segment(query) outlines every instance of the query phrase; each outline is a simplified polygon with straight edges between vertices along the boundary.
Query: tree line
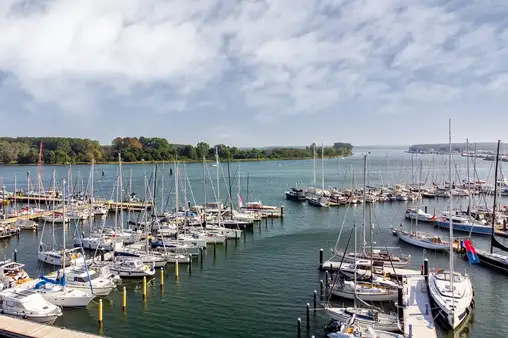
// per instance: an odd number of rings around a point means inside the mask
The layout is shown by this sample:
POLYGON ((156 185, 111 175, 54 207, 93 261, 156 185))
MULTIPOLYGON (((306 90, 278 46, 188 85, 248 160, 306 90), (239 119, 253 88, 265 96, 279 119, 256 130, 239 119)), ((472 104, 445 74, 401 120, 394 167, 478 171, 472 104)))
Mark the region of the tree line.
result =
MULTIPOLYGON (((99 163, 104 162, 114 162, 119 160, 118 156, 120 152, 122 161, 126 162, 161 161, 172 161, 176 159, 184 161, 214 160, 216 151, 221 159, 242 160, 287 159, 300 159, 313 157, 315 148, 320 157, 321 148, 313 144, 304 148, 284 147, 242 149, 222 144, 211 146, 204 142, 200 142, 196 145, 171 144, 165 138, 129 137, 118 137, 113 140, 111 145, 102 145, 95 140, 76 138, 46 137, 20 137, 16 138, 0 137, 0 161, 5 164, 13 163, 24 164, 36 164, 41 160, 46 164, 90 163, 94 160, 99 163)), ((348 143, 335 143, 334 147, 324 147, 323 152, 326 157, 340 157, 352 155, 352 145, 348 143)))

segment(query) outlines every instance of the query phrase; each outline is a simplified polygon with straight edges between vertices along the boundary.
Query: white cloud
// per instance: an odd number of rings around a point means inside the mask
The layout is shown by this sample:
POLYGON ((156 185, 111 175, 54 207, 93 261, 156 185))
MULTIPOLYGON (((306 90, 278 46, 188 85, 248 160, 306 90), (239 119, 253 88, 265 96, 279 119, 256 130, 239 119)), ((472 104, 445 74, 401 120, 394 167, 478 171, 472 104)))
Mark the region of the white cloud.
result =
POLYGON ((348 109, 368 106, 372 112, 395 114, 408 111, 429 101, 448 104, 473 95, 496 95, 508 89, 504 73, 508 73, 508 31, 503 29, 502 16, 508 12, 508 4, 500 0, 491 0, 489 6, 496 8, 497 18, 487 15, 484 1, 476 0, 455 9, 447 1, 401 0, 354 1, 314 0, 273 0, 247 1, 225 0, 192 1, 184 0, 75 0, 31 1, 5 0, 0 3, 0 71, 9 75, 11 85, 30 100, 31 111, 50 103, 62 113, 85 114, 112 113, 126 108, 159 114, 176 113, 216 107, 224 108, 226 97, 235 97, 236 106, 228 108, 245 114, 245 120, 270 122, 296 114, 311 114, 348 109))

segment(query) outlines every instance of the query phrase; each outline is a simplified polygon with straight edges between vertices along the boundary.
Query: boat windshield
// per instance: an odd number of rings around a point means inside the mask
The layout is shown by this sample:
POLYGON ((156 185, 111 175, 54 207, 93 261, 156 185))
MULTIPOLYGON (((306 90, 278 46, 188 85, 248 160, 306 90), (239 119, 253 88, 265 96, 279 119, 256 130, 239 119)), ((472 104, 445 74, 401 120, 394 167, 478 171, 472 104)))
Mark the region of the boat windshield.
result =
MULTIPOLYGON (((451 275, 449 271, 443 271, 436 274, 436 278, 440 280, 450 281, 450 279, 451 275)), ((454 274, 454 282, 460 282, 463 280, 463 276, 460 273, 456 272, 454 274)))

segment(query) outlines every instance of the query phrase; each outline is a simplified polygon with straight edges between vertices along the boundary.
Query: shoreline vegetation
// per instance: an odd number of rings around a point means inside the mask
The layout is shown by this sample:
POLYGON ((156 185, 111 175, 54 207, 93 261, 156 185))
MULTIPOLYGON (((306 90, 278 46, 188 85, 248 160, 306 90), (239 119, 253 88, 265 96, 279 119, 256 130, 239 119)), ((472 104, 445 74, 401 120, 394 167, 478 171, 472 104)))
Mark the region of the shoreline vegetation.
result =
MULTIPOLYGON (((0 137, 0 163, 7 165, 35 165, 41 163, 51 165, 64 165, 69 164, 82 165, 91 164, 93 160, 97 164, 117 164, 119 152, 124 163, 133 164, 144 164, 167 163, 175 161, 193 163, 202 162, 203 158, 208 162, 214 162, 216 148, 220 159, 238 162, 280 160, 304 160, 313 158, 315 149, 317 157, 321 157, 321 146, 314 144, 304 147, 239 148, 222 144, 211 146, 204 142, 200 142, 196 145, 171 144, 165 138, 127 137, 118 137, 113 140, 111 145, 102 145, 97 141, 88 139, 52 137, 0 137)), ((348 143, 337 142, 332 146, 325 146, 323 150, 325 158, 347 157, 352 155, 353 146, 348 143)))

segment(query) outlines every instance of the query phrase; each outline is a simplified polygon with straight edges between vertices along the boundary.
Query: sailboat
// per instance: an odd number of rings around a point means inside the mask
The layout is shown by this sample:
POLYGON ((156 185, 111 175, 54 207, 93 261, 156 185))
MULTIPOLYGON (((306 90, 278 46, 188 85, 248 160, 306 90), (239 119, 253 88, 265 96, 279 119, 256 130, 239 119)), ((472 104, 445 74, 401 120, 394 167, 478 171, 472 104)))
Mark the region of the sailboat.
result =
MULTIPOLYGON (((409 244, 426 249, 430 250, 443 251, 447 251, 449 248, 449 243, 445 241, 439 236, 417 231, 418 223, 419 218, 417 216, 415 223, 415 231, 409 230, 411 231, 407 231, 402 228, 402 222, 400 229, 394 229, 393 232, 397 235, 399 239, 409 244)), ((411 223, 412 226, 412 220, 411 223)))
MULTIPOLYGON (((476 249, 476 253, 479 259, 481 264, 502 272, 508 273, 508 248, 499 242, 495 237, 495 226, 492 226, 490 251, 480 250, 476 249), (502 250, 505 253, 494 253, 494 247, 502 250)), ((494 203, 492 214, 492 224, 496 224, 497 197, 498 197, 498 171, 500 148, 500 141, 498 141, 497 151, 496 156, 495 181, 496 183, 494 189, 494 203)))
MULTIPOLYGON (((354 300, 358 298, 364 301, 396 301, 398 294, 398 288, 399 284, 381 276, 373 274, 374 262, 371 253, 370 264, 370 278, 365 281, 358 281, 357 276, 359 274, 358 267, 358 263, 363 263, 363 261, 355 260, 353 264, 353 281, 343 280, 339 280, 338 284, 333 284, 331 288, 331 293, 336 296, 354 300)), ((354 226, 354 250, 356 255, 357 247, 357 236, 356 223, 354 226)), ((371 241, 372 239, 372 215, 371 217, 371 241)))
MULTIPOLYGON (((80 251, 80 248, 74 249, 66 249, 64 245, 61 250, 55 250, 55 245, 53 242, 53 248, 48 251, 42 241, 43 237, 41 235, 41 241, 39 245, 38 256, 39 261, 56 266, 64 266, 64 261, 67 266, 74 264, 80 264, 84 263, 84 258, 80 251)), ((55 217, 51 216, 52 230, 54 239, 55 226, 56 222, 55 217)), ((53 191, 56 191, 56 181, 55 170, 53 170, 53 191)), ((53 198, 53 204, 52 208, 55 209, 55 202, 53 198)), ((65 211, 61 213, 65 216, 65 211)), ((64 233, 65 235, 65 228, 64 233)))
MULTIPOLYGON (((468 276, 455 271, 454 268, 453 254, 449 254, 449 270, 440 270, 429 274, 429 278, 428 285, 430 297, 434 304, 437 311, 437 316, 446 328, 454 330, 461 325, 472 311, 474 294, 471 282, 468 276)), ((451 118, 449 121, 449 181, 452 182, 452 161, 451 118)), ((452 252, 453 234, 454 226, 450 218, 449 235, 449 240, 450 252, 452 252)), ((449 210, 452 211, 452 197, 449 200, 449 210)), ((449 184, 450 195, 452 188, 452 184, 449 184)))
POLYGON ((312 197, 308 199, 309 206, 310 205, 311 205, 319 207, 329 207, 330 205, 329 199, 325 197, 324 180, 324 145, 322 145, 321 154, 321 170, 322 186, 321 193, 320 195, 316 194, 312 197))
MULTIPOLYGON (((365 228, 366 220, 366 203, 363 203, 363 228, 362 253, 346 253, 339 249, 338 250, 337 244, 333 251, 336 256, 345 263, 356 263, 357 260, 371 260, 375 262, 382 262, 385 267, 403 268, 407 266, 411 259, 411 255, 401 255, 400 257, 394 256, 388 252, 377 249, 371 248, 371 252, 367 253, 365 249, 366 239, 366 226, 365 228)), ((366 180, 367 174, 367 155, 364 155, 364 164, 363 197, 364 201, 366 198, 366 194, 367 184, 366 180)))
MULTIPOLYGON (((63 270, 62 275, 58 275, 55 279, 48 278, 42 275, 40 278, 18 285, 15 289, 30 289, 40 293, 45 300, 55 305, 65 307, 86 307, 91 302, 94 297, 94 295, 91 289, 87 292, 81 291, 68 286, 67 285, 65 270, 63 270)), ((65 214, 66 197, 68 193, 66 189, 66 184, 64 179, 63 188, 64 193, 63 204, 63 213, 65 214)), ((63 240, 62 246, 65 250, 66 235, 64 226, 62 238, 63 240)), ((62 266, 66 266, 67 255, 63 254, 62 257, 62 266)))

